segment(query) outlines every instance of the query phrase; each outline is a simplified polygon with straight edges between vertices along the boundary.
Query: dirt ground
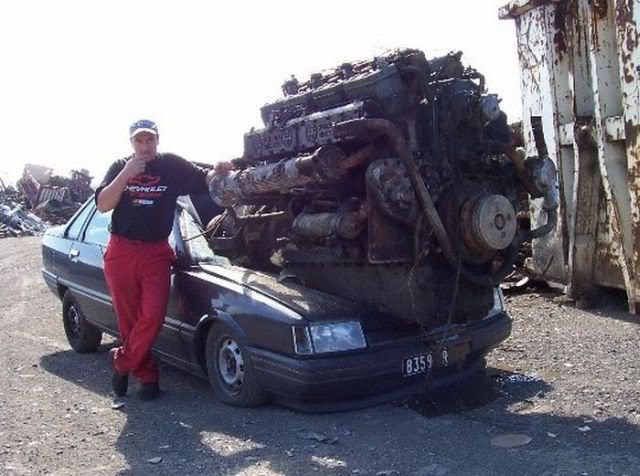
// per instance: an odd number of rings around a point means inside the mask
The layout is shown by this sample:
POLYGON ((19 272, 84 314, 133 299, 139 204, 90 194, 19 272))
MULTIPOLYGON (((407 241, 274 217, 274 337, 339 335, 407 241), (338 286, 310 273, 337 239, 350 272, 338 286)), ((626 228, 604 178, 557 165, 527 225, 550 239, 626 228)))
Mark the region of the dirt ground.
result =
POLYGON ((424 397, 351 412, 320 415, 301 414, 273 405, 252 409, 230 408, 215 401, 206 381, 166 366, 162 367, 163 396, 154 402, 140 402, 133 396, 125 398, 125 406, 115 410, 110 392, 108 351, 114 341, 106 337, 97 354, 75 354, 66 342, 61 321, 61 305, 40 277, 40 242, 38 238, 0 239, 0 475, 54 474, 59 475, 172 475, 307 475, 311 474, 392 476, 497 475, 640 475, 640 373, 639 364, 640 320, 624 312, 624 299, 608 296, 605 307, 589 311, 577 310, 558 292, 537 290, 507 298, 514 321, 513 336, 491 354, 487 372, 465 385, 424 397))

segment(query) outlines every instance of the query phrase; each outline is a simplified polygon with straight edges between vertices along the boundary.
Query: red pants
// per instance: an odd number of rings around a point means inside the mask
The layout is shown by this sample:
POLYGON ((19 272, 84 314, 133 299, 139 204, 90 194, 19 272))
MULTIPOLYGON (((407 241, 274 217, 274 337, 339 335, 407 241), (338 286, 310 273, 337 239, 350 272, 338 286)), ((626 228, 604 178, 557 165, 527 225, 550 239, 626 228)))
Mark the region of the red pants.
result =
POLYGON ((167 241, 151 243, 133 241, 112 234, 104 258, 104 274, 111 293, 118 322, 122 345, 116 349, 113 355, 113 367, 119 373, 132 373, 142 384, 158 382, 159 378, 158 367, 149 353, 164 321, 170 288, 171 266, 176 256, 167 241))

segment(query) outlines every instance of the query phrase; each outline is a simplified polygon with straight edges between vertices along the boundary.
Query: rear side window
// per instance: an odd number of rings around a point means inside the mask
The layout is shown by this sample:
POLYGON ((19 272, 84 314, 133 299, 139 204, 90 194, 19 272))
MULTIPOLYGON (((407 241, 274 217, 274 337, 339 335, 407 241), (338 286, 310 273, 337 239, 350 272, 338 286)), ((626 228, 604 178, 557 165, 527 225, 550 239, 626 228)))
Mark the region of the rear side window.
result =
POLYGON ((103 213, 96 209, 96 210, 87 227, 84 236, 84 241, 88 243, 99 244, 97 245, 107 246, 110 234, 109 229, 109 225, 111 221, 111 215, 112 211, 110 211, 103 213))
POLYGON ((66 235, 67 238, 75 240, 78 239, 83 226, 88 216, 93 209, 92 205, 87 205, 76 217, 70 226, 67 230, 66 235))

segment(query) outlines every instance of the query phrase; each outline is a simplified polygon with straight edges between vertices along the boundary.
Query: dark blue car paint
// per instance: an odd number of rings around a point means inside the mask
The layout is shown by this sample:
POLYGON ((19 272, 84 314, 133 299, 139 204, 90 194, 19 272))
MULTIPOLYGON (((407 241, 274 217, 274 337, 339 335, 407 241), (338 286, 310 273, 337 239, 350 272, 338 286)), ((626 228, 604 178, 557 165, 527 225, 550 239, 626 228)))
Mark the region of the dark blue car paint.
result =
MULTIPOLYGON (((166 362, 206 378, 205 347, 208 330, 219 319, 236 330, 249 349, 259 382, 278 401, 291 407, 312 411, 348 409, 415 393, 423 388, 424 376, 402 377, 401 360, 437 345, 442 329, 432 335, 420 337, 423 332, 420 328, 399 323, 356 304, 295 284, 281 284, 276 277, 229 265, 197 265, 190 263, 177 218, 172 235, 178 260, 173 273, 171 294, 165 322, 153 351, 166 362), (360 320, 368 345, 366 349, 325 355, 295 355, 292 326, 307 326, 309 322, 347 320, 360 320)), ((111 301, 102 273, 104 246, 83 243, 83 234, 95 211, 91 210, 76 241, 66 237, 68 226, 49 229, 43 239, 43 276, 46 283, 60 299, 68 289, 79 302, 88 320, 108 334, 117 335, 117 325, 111 301)), ((492 316, 466 325, 457 325, 448 331, 449 341, 468 342, 471 350, 467 359, 456 367, 433 372, 431 386, 448 384, 476 371, 486 353, 509 336, 512 321, 506 313, 500 312, 492 316)), ((86 206, 96 208, 91 199, 68 223, 73 222, 86 206)))

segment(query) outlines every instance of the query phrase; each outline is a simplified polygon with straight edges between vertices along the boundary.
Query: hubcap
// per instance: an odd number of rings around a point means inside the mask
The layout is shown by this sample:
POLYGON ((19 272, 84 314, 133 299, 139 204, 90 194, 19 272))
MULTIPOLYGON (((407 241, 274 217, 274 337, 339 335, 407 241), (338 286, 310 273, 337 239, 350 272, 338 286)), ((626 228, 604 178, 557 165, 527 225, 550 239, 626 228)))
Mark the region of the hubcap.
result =
POLYGON ((244 381, 244 362, 240 348, 236 341, 230 338, 226 338, 220 347, 218 354, 218 361, 221 377, 230 390, 237 393, 242 389, 244 381))
POLYGON ((74 336, 78 336, 80 331, 80 317, 78 312, 74 305, 69 308, 68 314, 69 328, 71 332, 74 336))

